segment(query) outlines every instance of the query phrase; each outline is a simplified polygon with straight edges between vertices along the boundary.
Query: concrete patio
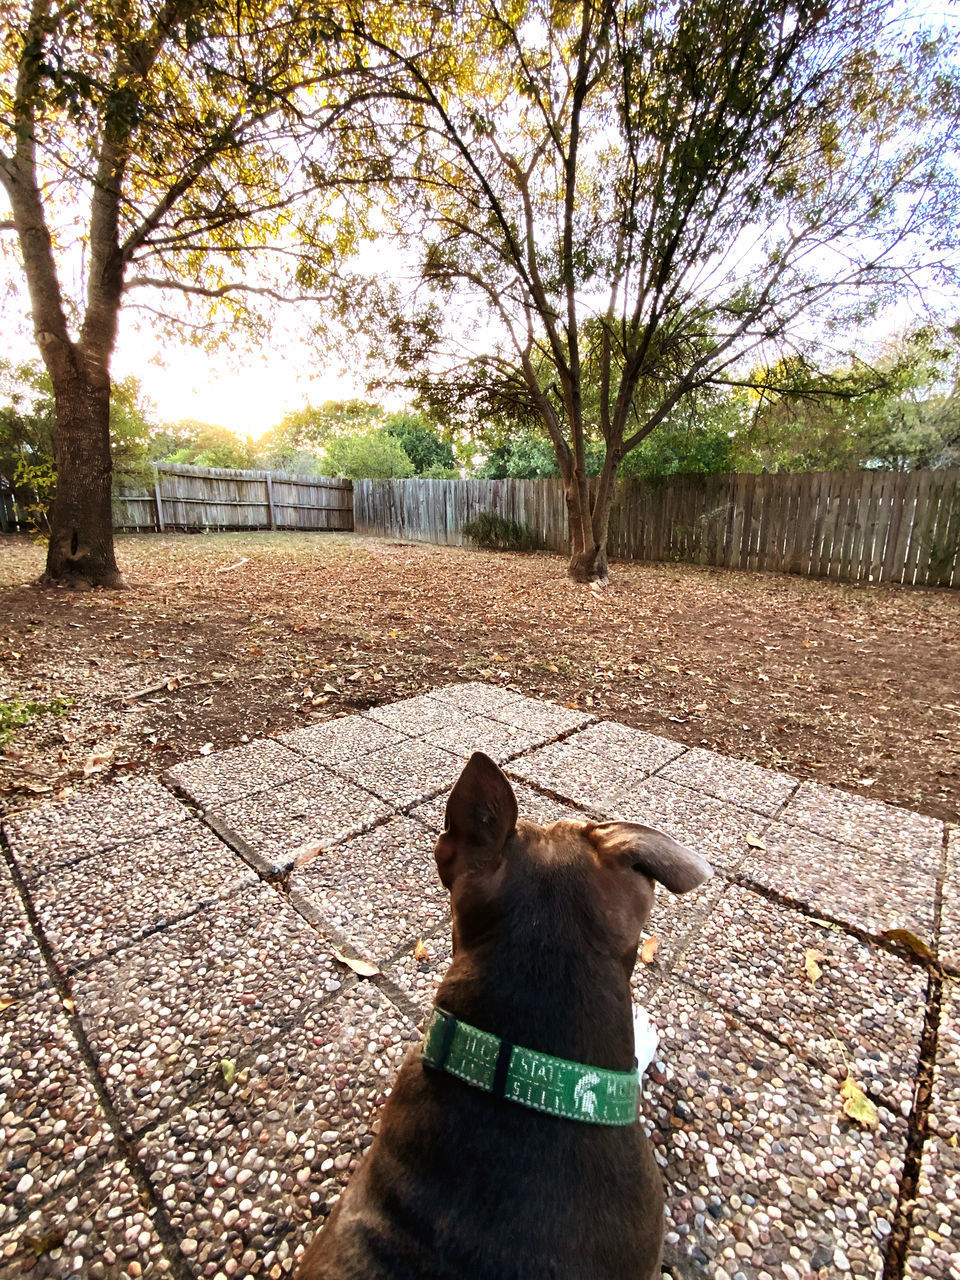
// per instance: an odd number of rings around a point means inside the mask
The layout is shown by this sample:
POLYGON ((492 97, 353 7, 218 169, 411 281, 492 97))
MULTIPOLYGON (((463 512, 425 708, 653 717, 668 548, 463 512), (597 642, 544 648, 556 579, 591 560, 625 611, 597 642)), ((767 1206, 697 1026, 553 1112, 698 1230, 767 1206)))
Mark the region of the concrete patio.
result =
POLYGON ((651 1130, 669 1194, 665 1275, 723 1280, 798 1280, 799 1276, 960 1280, 960 833, 938 821, 490 686, 469 683, 186 762, 159 779, 134 778, 6 819, 0 903, 0 1276, 285 1276, 372 1138, 378 1110, 449 960, 448 907, 431 858, 448 791, 471 751, 482 748, 512 776, 523 817, 615 817, 657 825, 707 855, 719 874, 702 890, 678 900, 660 890, 649 931, 660 943, 651 964, 638 964, 634 989, 660 1031, 660 1048, 643 1084, 644 1122, 651 1130), (863 1129, 843 1114, 839 1086, 849 1073, 878 1107, 877 1128, 863 1129), (366 959, 378 972, 361 977, 339 957, 366 959), (811 951, 820 954, 817 982, 807 972, 811 951))

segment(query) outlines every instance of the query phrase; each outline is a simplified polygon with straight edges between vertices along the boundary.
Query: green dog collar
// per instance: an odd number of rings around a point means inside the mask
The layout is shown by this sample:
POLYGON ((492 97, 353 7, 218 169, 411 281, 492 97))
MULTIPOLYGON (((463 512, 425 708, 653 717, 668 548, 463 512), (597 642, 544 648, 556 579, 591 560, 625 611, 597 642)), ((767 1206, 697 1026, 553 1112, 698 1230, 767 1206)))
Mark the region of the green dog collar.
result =
POLYGON ((445 1011, 435 1007, 421 1045, 421 1059, 429 1066, 448 1073, 488 1093, 552 1115, 601 1125, 626 1126, 637 1120, 638 1077, 636 1070, 619 1072, 568 1061, 516 1045, 461 1021, 445 1011))

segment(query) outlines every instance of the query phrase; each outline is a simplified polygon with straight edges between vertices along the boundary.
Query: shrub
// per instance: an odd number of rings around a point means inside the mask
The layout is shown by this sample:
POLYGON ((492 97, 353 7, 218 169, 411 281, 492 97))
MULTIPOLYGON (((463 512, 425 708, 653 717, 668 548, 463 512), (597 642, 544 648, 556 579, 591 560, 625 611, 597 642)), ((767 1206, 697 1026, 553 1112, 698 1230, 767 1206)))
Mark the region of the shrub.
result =
POLYGON ((532 551, 542 549, 542 543, 536 530, 527 525, 512 521, 492 512, 482 512, 473 520, 465 524, 462 529, 464 536, 480 548, 490 550, 532 551))
POLYGON ((354 479, 370 478, 377 479, 408 478, 414 476, 414 465, 398 440, 382 430, 369 431, 335 436, 325 446, 327 474, 354 479))

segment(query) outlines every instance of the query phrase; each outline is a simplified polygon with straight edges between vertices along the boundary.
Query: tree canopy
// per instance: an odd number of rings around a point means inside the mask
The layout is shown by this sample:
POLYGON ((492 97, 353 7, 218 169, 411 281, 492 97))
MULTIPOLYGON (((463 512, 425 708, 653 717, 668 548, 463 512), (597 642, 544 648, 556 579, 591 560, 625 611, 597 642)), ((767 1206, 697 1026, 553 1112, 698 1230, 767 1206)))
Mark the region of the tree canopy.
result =
POLYGON ((331 299, 331 262, 350 249, 360 223, 350 199, 351 121, 362 127, 358 106, 377 89, 375 67, 359 65, 340 11, 301 0, 272 0, 254 5, 213 0, 143 0, 54 5, 51 0, 13 0, 5 5, 0 62, 0 184, 9 204, 4 240, 27 285, 38 347, 53 386, 57 417, 58 481, 47 566, 49 577, 77 575, 108 584, 119 582, 110 527, 109 369, 122 308, 130 298, 157 330, 193 318, 206 336, 235 331, 240 317, 257 317, 245 302, 293 296, 331 299), (342 186, 339 200, 310 200, 329 188, 331 171, 342 186))
POLYGON ((957 251, 955 150, 960 98, 952 42, 909 26, 884 3, 846 0, 827 6, 718 0, 620 5, 603 0, 559 4, 538 0, 512 6, 474 0, 447 16, 443 37, 459 49, 456 89, 438 83, 438 45, 368 33, 370 43, 403 71, 407 93, 381 143, 396 157, 397 229, 411 253, 411 228, 421 244, 421 289, 387 329, 412 381, 425 396, 535 421, 551 442, 569 495, 575 576, 602 576, 611 486, 624 457, 665 422, 680 401, 707 388, 748 384, 750 369, 800 351, 812 362, 839 327, 872 315, 912 289, 951 279, 957 251), (592 502, 588 484, 587 441, 602 440, 604 459, 592 502))

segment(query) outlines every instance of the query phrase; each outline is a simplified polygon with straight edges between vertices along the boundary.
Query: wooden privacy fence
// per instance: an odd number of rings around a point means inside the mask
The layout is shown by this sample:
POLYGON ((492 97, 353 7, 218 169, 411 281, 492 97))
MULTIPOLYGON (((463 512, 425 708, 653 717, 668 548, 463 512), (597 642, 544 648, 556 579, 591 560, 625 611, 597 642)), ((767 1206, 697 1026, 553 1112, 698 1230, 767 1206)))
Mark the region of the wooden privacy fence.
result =
MULTIPOLYGON (((609 554, 619 558, 655 561, 672 560, 753 570, 772 570, 853 581, 960 587, 960 470, 896 473, 875 471, 761 475, 687 476, 656 484, 627 480, 618 483, 610 524, 609 554)), ((357 531, 446 544, 463 544, 462 526, 484 510, 533 527, 547 548, 568 550, 567 512, 561 480, 521 481, 368 480, 354 482, 354 526, 357 531)))
POLYGON ((127 530, 206 529, 258 529, 351 530, 353 526, 352 482, 344 479, 307 477, 278 472, 195 467, 168 463, 155 466, 152 487, 121 490, 113 496, 114 527, 127 530))

